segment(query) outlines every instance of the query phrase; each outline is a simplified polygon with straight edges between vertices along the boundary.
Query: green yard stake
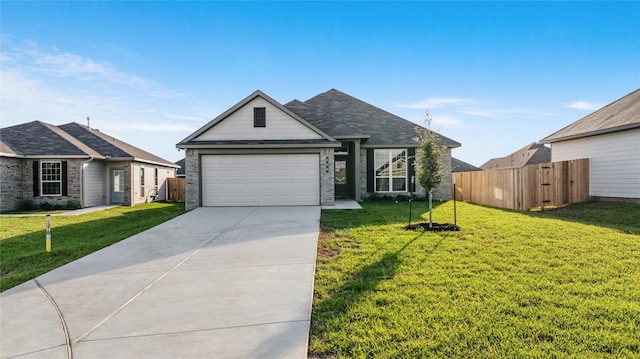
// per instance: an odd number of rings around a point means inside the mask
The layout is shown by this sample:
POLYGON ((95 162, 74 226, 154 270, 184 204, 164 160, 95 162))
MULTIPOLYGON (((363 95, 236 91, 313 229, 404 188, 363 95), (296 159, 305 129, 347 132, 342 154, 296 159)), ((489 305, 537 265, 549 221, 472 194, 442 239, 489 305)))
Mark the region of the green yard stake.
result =
POLYGON ((46 250, 47 252, 51 252, 51 239, 50 220, 50 216, 48 213, 46 216, 46 250))

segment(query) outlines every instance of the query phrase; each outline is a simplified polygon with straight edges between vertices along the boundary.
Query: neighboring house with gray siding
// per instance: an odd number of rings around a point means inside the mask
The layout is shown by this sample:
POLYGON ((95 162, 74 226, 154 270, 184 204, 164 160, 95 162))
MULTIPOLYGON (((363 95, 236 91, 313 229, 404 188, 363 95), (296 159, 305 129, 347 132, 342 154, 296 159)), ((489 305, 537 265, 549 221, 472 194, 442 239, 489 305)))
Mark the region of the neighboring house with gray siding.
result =
POLYGON ((44 202, 61 205, 65 205, 70 201, 75 201, 81 208, 107 204, 134 205, 156 199, 161 200, 166 199, 166 178, 174 177, 178 166, 172 163, 99 131, 77 123, 73 123, 57 126, 37 121, 0 129, 0 164, 1 168, 0 189, 1 210, 13 210, 23 201, 31 201, 36 204, 44 202))
POLYGON ((640 88, 550 135, 540 141, 551 144, 552 161, 561 161, 584 158, 589 158, 589 185, 590 195, 594 197, 630 199, 640 200, 640 88))
MULTIPOLYGON (((364 199, 369 196, 408 194, 415 174, 412 163, 418 146, 414 139, 418 125, 337 90, 333 89, 305 101, 294 100, 283 105, 260 91, 256 91, 177 144, 177 148, 185 150, 187 209, 203 206, 268 205, 332 205, 336 198, 364 199)), ((461 144, 439 134, 439 143, 445 147, 444 162, 446 172, 451 173, 451 150, 461 144)), ((441 198, 448 198, 451 192, 450 175, 437 191, 441 198)))

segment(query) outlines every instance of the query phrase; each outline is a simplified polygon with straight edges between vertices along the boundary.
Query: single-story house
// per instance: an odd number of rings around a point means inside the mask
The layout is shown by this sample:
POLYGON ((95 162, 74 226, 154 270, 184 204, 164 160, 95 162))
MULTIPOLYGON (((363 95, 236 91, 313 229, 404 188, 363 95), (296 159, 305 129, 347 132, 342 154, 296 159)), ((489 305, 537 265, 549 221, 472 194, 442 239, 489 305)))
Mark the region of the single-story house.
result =
POLYGON ((539 143, 534 142, 522 148, 507 156, 491 159, 479 167, 483 170, 495 170, 521 168, 530 165, 551 162, 551 149, 539 143))
POLYGON ((471 164, 461 160, 454 157, 453 156, 451 160, 452 166, 452 172, 456 173, 459 172, 469 172, 478 171, 482 171, 484 170, 471 164))
POLYGON ((557 161, 585 158, 589 158, 589 188, 591 196, 605 198, 640 199, 640 88, 550 135, 540 141, 551 144, 552 160, 557 161))
POLYGON ((161 200, 166 198, 166 178, 175 177, 177 165, 92 128, 76 123, 70 123, 58 126, 38 121, 23 124, 0 129, 1 205, 2 210, 16 209, 23 201, 30 201, 36 204, 47 202, 51 204, 65 206, 72 202, 81 207, 87 207, 108 204, 134 205, 156 199, 161 200))
MULTIPOLYGON (((414 140, 416 124, 332 88, 306 101, 294 100, 283 105, 260 91, 256 91, 177 144, 177 148, 185 150, 186 190, 186 208, 191 209, 199 206, 278 205, 333 205, 335 198, 350 198, 360 200, 373 195, 393 195, 410 193, 415 172, 413 165, 417 144, 414 140)), ((451 149, 459 147, 460 143, 439 135, 440 144, 445 147, 444 162, 447 172, 451 173, 451 149)), ((434 194, 438 198, 450 198, 450 176, 434 194)))

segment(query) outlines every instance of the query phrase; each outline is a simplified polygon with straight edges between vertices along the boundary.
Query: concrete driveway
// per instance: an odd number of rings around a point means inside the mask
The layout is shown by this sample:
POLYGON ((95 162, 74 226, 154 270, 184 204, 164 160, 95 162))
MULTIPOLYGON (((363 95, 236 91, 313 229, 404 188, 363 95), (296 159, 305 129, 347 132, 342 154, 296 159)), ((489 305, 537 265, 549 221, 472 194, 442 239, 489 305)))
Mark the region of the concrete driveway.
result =
POLYGON ((6 358, 306 358, 320 213, 320 207, 228 207, 224 208, 199 208, 71 263, 2 293, 0 297, 0 357, 6 358))

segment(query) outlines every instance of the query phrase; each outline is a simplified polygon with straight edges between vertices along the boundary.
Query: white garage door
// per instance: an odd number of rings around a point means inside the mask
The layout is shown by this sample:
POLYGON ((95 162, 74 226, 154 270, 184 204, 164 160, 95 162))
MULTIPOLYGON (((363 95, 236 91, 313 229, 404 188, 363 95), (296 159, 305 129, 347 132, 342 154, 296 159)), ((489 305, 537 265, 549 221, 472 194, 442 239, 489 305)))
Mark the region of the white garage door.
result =
POLYGON ((267 206, 290 205, 319 205, 319 154, 284 154, 270 155, 202 155, 202 184, 203 206, 267 206))

